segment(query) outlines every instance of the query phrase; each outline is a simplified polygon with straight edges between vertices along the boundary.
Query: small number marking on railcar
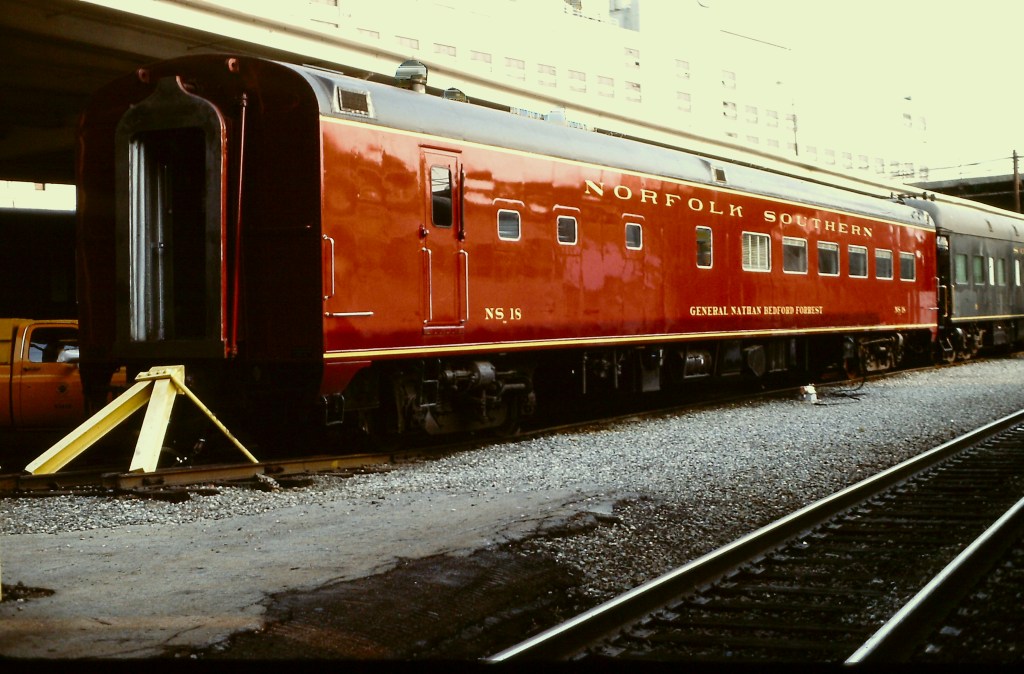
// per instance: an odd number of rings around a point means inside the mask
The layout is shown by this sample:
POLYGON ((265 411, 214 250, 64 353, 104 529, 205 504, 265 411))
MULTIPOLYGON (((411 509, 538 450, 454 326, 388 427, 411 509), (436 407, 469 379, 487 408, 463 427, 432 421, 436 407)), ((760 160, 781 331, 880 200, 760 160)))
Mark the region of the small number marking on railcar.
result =
POLYGON ((522 319, 522 309, 519 307, 485 307, 485 320, 517 321, 522 319))

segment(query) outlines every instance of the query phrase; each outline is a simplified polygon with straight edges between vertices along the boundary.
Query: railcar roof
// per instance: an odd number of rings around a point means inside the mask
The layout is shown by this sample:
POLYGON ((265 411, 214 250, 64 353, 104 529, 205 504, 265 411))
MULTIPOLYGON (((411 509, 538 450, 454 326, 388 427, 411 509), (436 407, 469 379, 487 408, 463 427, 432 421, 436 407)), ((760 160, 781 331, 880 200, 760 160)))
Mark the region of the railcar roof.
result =
POLYGON ((1007 240, 1024 243, 1024 217, 1010 212, 998 212, 992 209, 973 206, 969 204, 951 203, 940 201, 926 201, 919 199, 907 199, 906 204, 929 212, 937 228, 960 234, 1007 240))
POLYGON ((755 193, 790 201, 925 227, 933 226, 926 214, 908 206, 888 200, 743 165, 705 158, 680 150, 522 117, 498 110, 444 99, 391 86, 352 78, 329 71, 283 63, 304 77, 316 93, 322 115, 360 121, 381 126, 610 167, 708 185, 713 188, 755 193), (338 88, 351 92, 364 93, 369 97, 368 114, 352 114, 337 110, 338 88), (725 169, 726 183, 714 181, 715 168, 725 169))

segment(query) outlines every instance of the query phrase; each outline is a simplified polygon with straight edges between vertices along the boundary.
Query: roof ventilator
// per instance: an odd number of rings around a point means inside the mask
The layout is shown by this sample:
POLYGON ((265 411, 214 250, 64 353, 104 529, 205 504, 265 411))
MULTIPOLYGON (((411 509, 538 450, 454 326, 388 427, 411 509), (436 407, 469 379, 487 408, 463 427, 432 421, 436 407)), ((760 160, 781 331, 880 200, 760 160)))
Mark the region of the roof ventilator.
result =
POLYGON ((426 86, 428 74, 428 69, 426 65, 416 60, 407 60, 400 65, 395 74, 395 79, 398 86, 404 89, 408 89, 420 93, 426 93, 426 86))

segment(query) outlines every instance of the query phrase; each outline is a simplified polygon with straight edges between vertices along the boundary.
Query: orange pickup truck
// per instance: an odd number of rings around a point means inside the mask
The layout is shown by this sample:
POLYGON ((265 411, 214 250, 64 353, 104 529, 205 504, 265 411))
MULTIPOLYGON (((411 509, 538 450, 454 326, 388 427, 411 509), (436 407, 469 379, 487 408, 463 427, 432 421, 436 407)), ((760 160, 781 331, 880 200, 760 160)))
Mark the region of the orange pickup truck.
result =
POLYGON ((81 382, 78 369, 78 326, 76 320, 39 320, 8 318, 0 318, 0 430, 72 427, 82 422, 86 416, 81 382))

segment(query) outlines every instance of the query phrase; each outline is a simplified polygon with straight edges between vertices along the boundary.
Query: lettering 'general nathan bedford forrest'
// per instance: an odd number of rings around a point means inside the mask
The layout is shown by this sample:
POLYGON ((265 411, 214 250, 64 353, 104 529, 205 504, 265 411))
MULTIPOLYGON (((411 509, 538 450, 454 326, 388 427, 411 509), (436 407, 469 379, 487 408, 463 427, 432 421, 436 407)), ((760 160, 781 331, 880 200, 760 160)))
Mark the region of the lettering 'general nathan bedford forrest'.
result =
MULTIPOLYGON (((604 183, 585 179, 584 195, 601 199, 610 197, 624 201, 631 201, 669 208, 686 208, 694 212, 723 217, 745 219, 744 205, 694 197, 685 198, 679 194, 646 189, 634 190, 628 186, 621 184, 606 188, 604 183)), ((779 223, 785 225, 793 224, 820 232, 832 232, 871 239, 873 235, 872 227, 835 220, 811 217, 802 214, 768 209, 762 211, 763 222, 771 224, 779 223)))

